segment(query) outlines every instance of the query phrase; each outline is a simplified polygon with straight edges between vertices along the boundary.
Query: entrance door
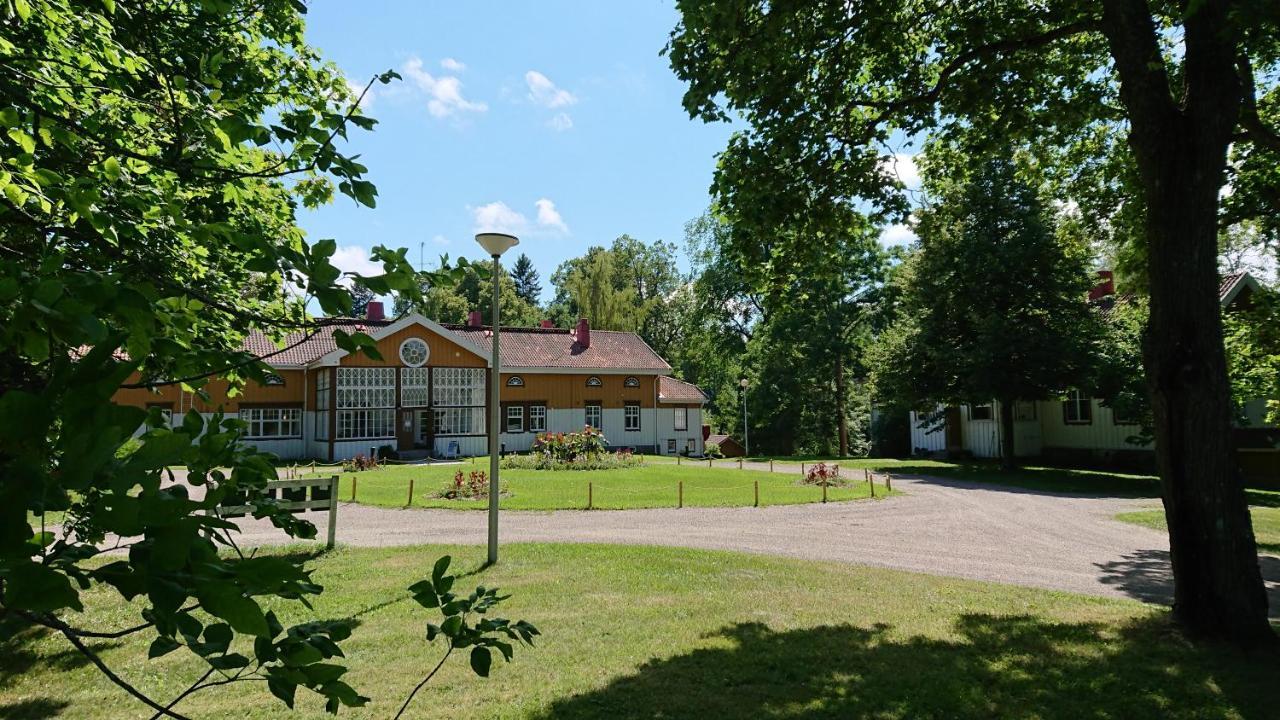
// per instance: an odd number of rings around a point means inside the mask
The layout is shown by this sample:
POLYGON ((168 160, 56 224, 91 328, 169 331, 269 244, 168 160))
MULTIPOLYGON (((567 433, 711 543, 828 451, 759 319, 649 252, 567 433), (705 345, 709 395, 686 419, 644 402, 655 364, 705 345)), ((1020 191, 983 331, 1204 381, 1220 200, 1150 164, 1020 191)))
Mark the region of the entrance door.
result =
POLYGON ((414 441, 415 447, 429 449, 433 447, 434 431, 432 426, 433 418, 433 411, 429 409, 418 409, 416 413, 414 433, 414 441))
POLYGON ((963 449, 963 440, 961 424, 961 414, 959 406, 950 406, 945 409, 945 426, 946 448, 949 451, 958 451, 963 449))
POLYGON ((399 421, 397 424, 397 450, 401 452, 412 450, 414 446, 414 410, 402 409, 399 414, 399 421))

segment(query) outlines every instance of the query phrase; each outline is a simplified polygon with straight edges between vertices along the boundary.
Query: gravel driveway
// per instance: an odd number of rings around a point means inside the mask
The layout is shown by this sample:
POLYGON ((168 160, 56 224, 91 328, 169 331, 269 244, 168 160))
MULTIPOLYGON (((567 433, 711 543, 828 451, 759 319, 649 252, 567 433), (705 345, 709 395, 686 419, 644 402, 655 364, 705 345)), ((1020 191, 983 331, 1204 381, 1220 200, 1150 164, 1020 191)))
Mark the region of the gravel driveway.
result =
MULTIPOLYGON (((1063 495, 916 476, 895 476, 894 486, 907 494, 881 500, 752 508, 700 508, 603 511, 503 512, 500 528, 502 542, 578 542, 659 545, 728 550, 858 564, 1106 596, 1125 597, 1167 603, 1171 597, 1167 537, 1161 532, 1113 520, 1118 512, 1158 506, 1158 501, 1063 495)), ((398 510, 343 503, 338 512, 337 542, 355 546, 383 546, 434 543, 482 544, 486 538, 486 516, 484 512, 422 509, 398 510)), ((267 523, 242 520, 244 544, 269 544, 288 540, 267 523)), ((1280 614, 1280 558, 1262 557, 1274 614, 1280 614)), ((324 538, 325 514, 310 514, 324 538)))

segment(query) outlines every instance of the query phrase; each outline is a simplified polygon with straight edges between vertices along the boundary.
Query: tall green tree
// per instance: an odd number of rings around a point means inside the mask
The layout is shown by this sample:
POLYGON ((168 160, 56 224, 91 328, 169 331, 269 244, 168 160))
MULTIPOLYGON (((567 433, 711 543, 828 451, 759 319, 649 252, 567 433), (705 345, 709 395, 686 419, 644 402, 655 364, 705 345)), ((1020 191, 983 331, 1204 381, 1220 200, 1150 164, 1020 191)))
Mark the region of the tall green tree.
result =
POLYGON ((608 330, 633 331, 637 329, 642 319, 642 313, 637 303, 634 287, 618 288, 615 282, 615 256, 608 251, 595 254, 573 269, 564 280, 569 299, 580 315, 589 318, 595 327, 608 330))
POLYGON ((539 306, 542 289, 539 275, 531 260, 525 253, 521 253, 516 260, 511 269, 511 276, 515 286, 516 294, 528 304, 535 307, 539 306))
MULTIPOLYGON (((1231 434, 1230 397, 1217 299, 1217 249, 1220 201, 1230 146, 1278 149, 1280 140, 1273 113, 1280 97, 1275 74, 1280 67, 1280 7, 1268 0, 1210 0, 1170 3, 1130 0, 970 3, 913 0, 843 3, 779 3, 762 0, 680 0, 681 19, 666 47, 677 75, 689 83, 683 105, 692 116, 715 122, 739 115, 745 123, 720 158, 712 191, 733 223, 768 231, 806 214, 814 186, 822 197, 859 199, 880 213, 901 216, 908 207, 900 183, 884 169, 891 141, 919 135, 949 138, 975 134, 1027 143, 1038 156, 1076 159, 1063 174, 1090 176, 1100 198, 1134 229, 1150 290, 1150 323, 1143 350, 1175 577, 1175 616, 1192 635, 1224 638, 1242 646, 1277 642, 1267 618, 1267 600, 1231 434), (1099 181, 1118 160, 1119 182, 1099 181)), ((813 258, 815 249, 798 238, 741 248, 763 266, 781 272, 813 258)))
POLYGON ((1094 351, 1101 329, 1085 300, 1089 284, 1083 248, 1064 243, 1055 231, 1055 221, 1030 183, 1020 178, 1012 158, 1000 155, 976 159, 968 178, 943 184, 937 203, 919 213, 917 248, 898 277, 902 284, 899 322, 884 334, 884 344, 876 354, 877 395, 915 408, 927 403, 984 404, 994 399, 999 402, 1003 463, 1007 468, 1016 465, 1014 422, 1016 402, 1051 399, 1090 382, 1094 351))
MULTIPOLYGON (((0 494, 0 613, 56 632, 115 684, 160 716, 182 718, 175 705, 193 692, 251 680, 292 707, 298 687, 316 692, 330 711, 367 700, 344 681, 340 646, 352 628, 340 620, 281 625, 270 604, 311 599, 322 591, 297 556, 241 554, 235 542, 236 525, 213 512, 222 501, 242 498, 261 517, 295 539, 315 536, 314 525, 283 510, 264 491, 275 474, 271 456, 239 444, 246 424, 220 414, 207 421, 195 410, 174 419, 111 401, 117 391, 177 386, 196 394, 216 375, 232 382, 265 381, 266 362, 243 350, 243 339, 255 330, 295 344, 340 320, 310 317, 306 306, 313 301, 327 316, 347 316, 354 309, 346 280, 378 293, 418 293, 418 280, 402 249, 373 248, 382 275, 346 276, 331 263, 335 240, 305 241, 294 209, 330 201, 335 192, 372 208, 377 194, 362 165, 342 149, 350 130, 374 126, 342 75, 304 42, 303 4, 289 0, 135 1, 16 0, 0 4, 0 494), (95 637, 150 639, 151 658, 181 649, 200 658, 207 671, 176 698, 157 700, 113 671, 92 646, 95 637), (89 592, 118 601, 118 617, 137 616, 124 630, 81 627, 76 616, 89 592), (59 528, 45 521, 55 511, 66 513, 59 528)), ((339 348, 377 355, 370 337, 338 329, 332 334, 339 348)), ((465 622, 445 623, 464 646, 493 645, 465 622)), ((431 283, 453 282, 457 271, 430 275, 431 283)))

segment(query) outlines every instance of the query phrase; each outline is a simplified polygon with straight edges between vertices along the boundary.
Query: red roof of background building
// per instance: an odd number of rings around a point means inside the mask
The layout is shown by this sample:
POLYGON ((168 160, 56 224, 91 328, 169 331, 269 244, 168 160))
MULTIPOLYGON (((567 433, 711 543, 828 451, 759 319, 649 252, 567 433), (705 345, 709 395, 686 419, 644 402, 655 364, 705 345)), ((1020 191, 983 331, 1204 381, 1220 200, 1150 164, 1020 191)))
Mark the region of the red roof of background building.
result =
POLYGON ((667 376, 658 377, 658 389, 659 401, 668 402, 691 403, 702 403, 706 402, 706 396, 697 386, 682 380, 667 376))

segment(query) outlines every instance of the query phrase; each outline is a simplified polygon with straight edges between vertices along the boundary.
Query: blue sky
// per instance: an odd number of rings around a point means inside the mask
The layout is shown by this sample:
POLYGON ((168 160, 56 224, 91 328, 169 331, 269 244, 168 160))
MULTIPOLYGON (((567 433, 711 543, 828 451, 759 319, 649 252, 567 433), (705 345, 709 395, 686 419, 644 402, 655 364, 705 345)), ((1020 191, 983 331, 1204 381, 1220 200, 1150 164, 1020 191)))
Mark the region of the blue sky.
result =
POLYGON ((361 154, 379 191, 377 209, 361 208, 344 198, 299 218, 311 239, 336 238, 340 249, 335 262, 350 270, 367 270, 367 249, 378 244, 408 247, 415 262, 422 242, 429 263, 443 253, 476 257, 473 235, 479 228, 513 231, 542 275, 545 296, 550 297, 550 273, 563 260, 625 233, 649 242, 662 239, 682 244, 684 223, 706 209, 715 153, 724 147, 731 128, 690 120, 680 105, 683 88, 659 53, 678 17, 671 2, 389 2, 357 3, 322 0, 311 5, 307 38, 357 84, 386 69, 399 70, 405 80, 375 89, 365 111, 380 121, 373 133, 356 132, 345 150, 361 154))

